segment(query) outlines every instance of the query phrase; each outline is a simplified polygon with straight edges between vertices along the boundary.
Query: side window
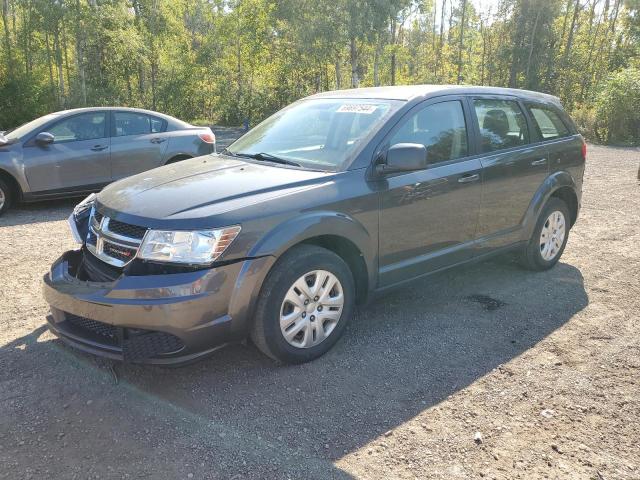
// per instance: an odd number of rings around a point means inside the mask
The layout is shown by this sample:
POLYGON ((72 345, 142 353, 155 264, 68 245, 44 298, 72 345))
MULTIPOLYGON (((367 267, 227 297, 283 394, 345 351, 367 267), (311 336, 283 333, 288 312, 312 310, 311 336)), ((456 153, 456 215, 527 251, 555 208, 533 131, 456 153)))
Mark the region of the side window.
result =
POLYGON ((490 152, 515 147, 529 143, 529 134, 525 117, 517 102, 509 100, 489 99, 474 99, 473 102, 480 129, 482 152, 490 152))
POLYGON ((153 117, 149 117, 150 119, 151 133, 159 133, 165 131, 165 121, 159 118, 153 117))
POLYGON ((48 129, 48 132, 54 135, 54 143, 59 143, 88 140, 102 138, 106 137, 105 126, 106 128, 106 112, 96 112, 94 113, 86 113, 70 117, 59 122, 48 129))
POLYGON ((415 143, 424 145, 427 149, 427 156, 429 163, 435 163, 457 159, 468 155, 467 130, 461 101, 446 101, 428 106, 408 118, 400 128, 392 137, 390 141, 391 145, 402 143, 415 143))
POLYGON ((550 140, 562 137, 569 136, 570 132, 564 124, 560 117, 556 112, 549 108, 536 105, 529 105, 528 108, 541 139, 546 140, 550 140))
POLYGON ((114 115, 115 127, 114 131, 116 137, 123 136, 138 135, 142 135, 151 133, 151 121, 150 117, 144 114, 129 112, 115 112, 114 115))

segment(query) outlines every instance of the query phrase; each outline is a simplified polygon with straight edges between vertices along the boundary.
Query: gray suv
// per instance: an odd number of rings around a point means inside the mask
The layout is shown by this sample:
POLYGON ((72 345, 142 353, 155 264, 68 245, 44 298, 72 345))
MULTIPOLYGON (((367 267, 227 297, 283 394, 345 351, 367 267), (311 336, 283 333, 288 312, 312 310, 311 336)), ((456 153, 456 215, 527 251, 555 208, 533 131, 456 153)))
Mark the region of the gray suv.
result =
POLYGON ((44 199, 82 195, 99 190, 110 182, 169 163, 215 152, 215 137, 209 127, 196 127, 164 114, 138 109, 114 108, 89 108, 64 111, 50 114, 32 121, 8 133, 0 134, 0 215, 16 201, 35 201, 44 199))
POLYGON ((69 223, 80 248, 63 254, 44 277, 44 295, 51 308, 48 327, 66 342, 85 351, 115 359, 162 364, 189 362, 248 335, 263 353, 282 362, 297 363, 312 360, 329 350, 342 334, 356 304, 410 280, 472 261, 512 250, 529 270, 547 270, 559 261, 579 212, 586 145, 555 96, 517 90, 475 87, 410 86, 362 89, 323 93, 298 101, 264 121, 221 153, 192 159, 121 180, 77 205, 69 223))

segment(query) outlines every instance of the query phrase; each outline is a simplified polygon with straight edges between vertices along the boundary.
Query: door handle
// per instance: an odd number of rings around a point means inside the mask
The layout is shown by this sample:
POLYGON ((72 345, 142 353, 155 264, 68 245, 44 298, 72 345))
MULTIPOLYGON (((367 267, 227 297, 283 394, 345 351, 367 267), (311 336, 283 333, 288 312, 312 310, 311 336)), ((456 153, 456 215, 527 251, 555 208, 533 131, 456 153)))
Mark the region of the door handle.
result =
POLYGON ((546 164, 547 160, 546 158, 541 158, 543 159, 536 160, 531 162, 531 165, 534 166, 538 166, 546 164))
POLYGON ((158 144, 163 142, 167 139, 159 137, 155 137, 150 140, 151 143, 155 143, 158 144))
POLYGON ((93 151, 102 151, 108 148, 108 146, 100 145, 96 145, 90 149, 93 151))
POLYGON ((471 175, 466 175, 459 178, 458 181, 460 183, 469 183, 477 181, 481 178, 479 174, 473 174, 471 175))

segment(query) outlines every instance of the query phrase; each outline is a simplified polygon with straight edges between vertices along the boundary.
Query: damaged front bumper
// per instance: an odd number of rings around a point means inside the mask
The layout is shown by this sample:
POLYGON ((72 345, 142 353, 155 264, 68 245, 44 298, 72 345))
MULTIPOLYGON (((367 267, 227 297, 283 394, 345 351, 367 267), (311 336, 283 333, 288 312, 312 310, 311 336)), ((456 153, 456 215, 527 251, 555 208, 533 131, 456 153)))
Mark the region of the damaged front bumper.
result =
POLYGON ((123 274, 111 282, 93 282, 79 279, 86 250, 68 251, 53 264, 49 273, 44 276, 43 293, 52 310, 48 320, 50 330, 68 344, 87 352, 118 360, 156 364, 173 364, 188 363, 246 335, 248 314, 257 289, 271 262, 270 258, 244 260, 213 268, 182 273, 132 276, 123 274))

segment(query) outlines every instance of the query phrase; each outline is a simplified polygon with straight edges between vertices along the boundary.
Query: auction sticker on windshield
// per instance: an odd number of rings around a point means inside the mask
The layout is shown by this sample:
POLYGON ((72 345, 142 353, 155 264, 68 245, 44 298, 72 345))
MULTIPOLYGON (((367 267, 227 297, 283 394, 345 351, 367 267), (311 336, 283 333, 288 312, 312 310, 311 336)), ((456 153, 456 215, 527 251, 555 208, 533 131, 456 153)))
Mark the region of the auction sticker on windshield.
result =
POLYGON ((367 104, 344 104, 338 108, 336 112, 339 113, 356 113, 371 114, 377 109, 377 105, 367 104))

